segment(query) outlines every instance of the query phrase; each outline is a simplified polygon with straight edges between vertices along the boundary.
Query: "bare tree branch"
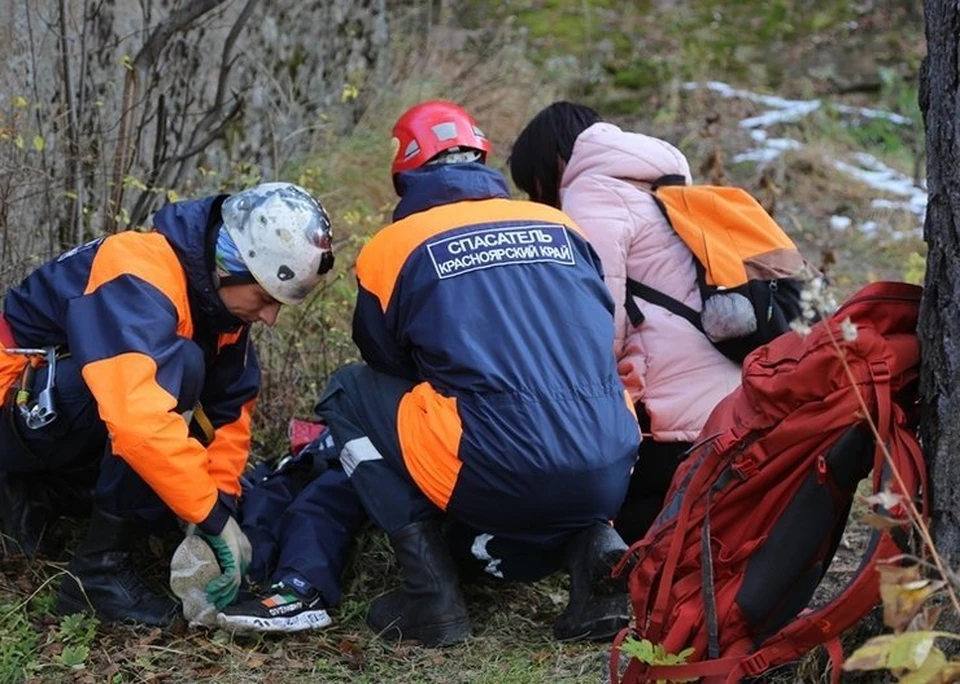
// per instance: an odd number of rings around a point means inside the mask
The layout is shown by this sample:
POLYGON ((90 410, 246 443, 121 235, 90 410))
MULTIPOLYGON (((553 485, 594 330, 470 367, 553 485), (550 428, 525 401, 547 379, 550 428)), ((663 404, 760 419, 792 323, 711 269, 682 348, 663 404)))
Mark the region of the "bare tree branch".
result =
MULTIPOLYGON (((225 102, 230 71, 234 63, 233 51, 237 40, 260 0, 247 0, 232 27, 224 43, 221 55, 217 87, 213 101, 203 117, 192 130, 186 145, 186 150, 164 161, 161 169, 155 169, 150 186, 167 186, 176 182, 182 175, 187 161, 204 149, 220 136, 228 124, 240 114, 243 104, 241 99, 235 95, 235 101, 227 115, 221 115, 225 102)), ((156 194, 148 190, 140 195, 131 216, 132 221, 141 221, 145 219, 156 194)))
MULTIPOLYGON (((238 98, 234 105, 214 129, 209 132, 207 136, 183 152, 165 162, 163 168, 164 172, 173 167, 178 165, 182 166, 189 159, 202 151, 221 135, 226 126, 242 112, 244 102, 238 98)), ((139 223, 145 220, 157 193, 152 189, 157 186, 157 181, 161 173, 157 172, 149 185, 153 186, 142 192, 135 205, 134 209, 131 213, 131 222, 139 223)))
MULTIPOLYGON (((36 51, 31 16, 31 10, 29 0, 24 0, 30 49, 32 81, 35 101, 39 103, 40 99, 36 74, 37 74, 37 66, 36 51)), ((47 235, 48 239, 48 249, 51 254, 55 252, 57 246, 54 242, 54 231, 50 230, 47 235)), ((46 188, 44 192, 46 200, 44 204, 47 209, 41 213, 45 218, 49 216, 50 198, 46 188)), ((40 117, 39 110, 35 109, 35 114, 37 118, 37 123, 38 129, 42 135, 43 133, 42 121, 40 117)), ((41 158, 44 168, 46 168, 46 156, 44 151, 41 156, 41 158)))
MULTIPOLYGON (((71 77, 69 49, 67 41, 67 9, 65 0, 59 0, 59 26, 60 30, 58 38, 67 122, 68 153, 67 160, 68 194, 72 195, 69 230, 60 236, 61 248, 66 247, 66 239, 75 238, 82 232, 82 211, 83 197, 82 178, 80 172, 80 162, 78 118, 75 103, 73 84, 71 77)), ((84 67, 81 60, 81 72, 84 67)))
POLYGON ((122 210, 124 190, 123 179, 135 159, 135 148, 130 139, 130 130, 139 90, 149 71, 153 67, 169 40, 175 33, 186 30, 196 19, 225 2, 225 0, 194 0, 174 12, 155 28, 130 65, 125 78, 118 140, 114 160, 112 198, 107 212, 106 229, 108 233, 116 232, 117 224, 116 215, 122 210))
MULTIPOLYGON (((84 0, 80 39, 81 48, 80 65, 80 79, 78 91, 78 100, 76 110, 77 121, 82 123, 84 114, 86 101, 87 55, 87 39, 89 0, 84 0)), ((84 236, 83 207, 86 192, 82 170, 83 166, 83 161, 82 157, 77 160, 78 178, 76 191, 78 195, 77 210, 78 216, 74 241, 77 245, 82 244, 84 236)), ((78 143, 80 134, 78 123, 78 143)))

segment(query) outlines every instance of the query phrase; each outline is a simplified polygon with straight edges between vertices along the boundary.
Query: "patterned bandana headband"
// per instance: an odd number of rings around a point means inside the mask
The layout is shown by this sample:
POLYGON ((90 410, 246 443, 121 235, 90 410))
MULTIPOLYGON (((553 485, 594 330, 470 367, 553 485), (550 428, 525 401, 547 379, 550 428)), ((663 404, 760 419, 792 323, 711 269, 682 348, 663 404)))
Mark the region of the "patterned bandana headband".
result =
POLYGON ((231 237, 222 224, 219 229, 216 247, 215 259, 217 268, 221 275, 248 275, 249 271, 240 254, 239 250, 231 237))

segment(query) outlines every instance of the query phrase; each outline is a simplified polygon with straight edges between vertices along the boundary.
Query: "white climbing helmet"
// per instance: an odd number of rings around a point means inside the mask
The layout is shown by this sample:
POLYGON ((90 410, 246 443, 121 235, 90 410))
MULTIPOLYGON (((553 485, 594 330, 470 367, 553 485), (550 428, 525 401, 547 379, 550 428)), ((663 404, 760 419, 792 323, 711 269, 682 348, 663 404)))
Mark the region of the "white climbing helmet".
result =
POLYGON ((244 263, 255 280, 275 299, 285 304, 300 304, 319 282, 321 276, 333 267, 331 221, 324 208, 303 188, 290 183, 261 183, 229 197, 222 205, 221 212, 224 227, 235 244, 244 263))

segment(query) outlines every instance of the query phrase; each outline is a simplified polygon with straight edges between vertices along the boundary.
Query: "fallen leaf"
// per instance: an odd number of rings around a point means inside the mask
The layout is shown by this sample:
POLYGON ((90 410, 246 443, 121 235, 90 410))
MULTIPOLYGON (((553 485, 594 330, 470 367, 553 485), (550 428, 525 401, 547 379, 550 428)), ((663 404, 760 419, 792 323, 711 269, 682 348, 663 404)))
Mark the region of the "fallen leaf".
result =
POLYGON ((47 657, 54 657, 59 655, 63 652, 64 644, 61 642, 56 642, 45 645, 41 650, 41 654, 47 657))
POLYGON ((907 631, 914 631, 931 630, 935 628, 940 616, 944 609, 943 605, 933 605, 929 604, 924 606, 922 611, 915 616, 907 628, 907 631))
POLYGON ((910 524, 910 520, 885 516, 871 511, 862 516, 861 521, 864 524, 874 528, 883 530, 901 527, 910 524))
POLYGON ((892 635, 882 635, 872 638, 854 652, 843 664, 843 670, 848 671, 876 670, 881 669, 914 671, 921 668, 933 650, 935 639, 940 636, 952 636, 948 633, 931 631, 921 631, 892 635))
POLYGON ((929 682, 940 682, 939 673, 943 667, 947 665, 947 661, 943 652, 938 648, 933 648, 923 664, 920 668, 912 672, 908 673, 899 680, 901 684, 906 681, 909 684, 926 684, 929 682))
POLYGON ((882 565, 877 567, 880 574, 880 593, 884 610, 884 623, 899 633, 905 630, 914 618, 922 609, 927 600, 945 586, 945 582, 921 577, 919 566, 904 566, 882 565))

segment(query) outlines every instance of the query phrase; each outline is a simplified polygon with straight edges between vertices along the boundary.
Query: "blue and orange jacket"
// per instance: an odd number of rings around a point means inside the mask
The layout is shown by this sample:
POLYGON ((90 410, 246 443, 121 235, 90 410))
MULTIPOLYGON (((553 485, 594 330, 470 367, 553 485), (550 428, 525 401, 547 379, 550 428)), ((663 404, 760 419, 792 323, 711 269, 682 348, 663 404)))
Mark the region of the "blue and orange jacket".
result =
MULTIPOLYGON (((114 453, 125 460, 178 516, 214 534, 220 531, 230 512, 218 493, 237 497, 250 446, 250 419, 260 384, 260 366, 246 325, 225 309, 213 285, 215 239, 220 222, 220 207, 225 196, 169 204, 155 214, 153 233, 126 232, 89 242, 38 268, 6 295, 3 314, 19 347, 63 346, 74 357, 109 432, 114 453), (198 381, 184 370, 195 367, 202 354, 205 371, 199 399, 216 432, 208 448, 192 437, 181 413, 194 407, 178 405, 182 384, 198 381)), ((6 391, 25 365, 25 358, 0 352, 0 389, 6 391)), ((196 389, 183 392, 196 396, 196 389)))
POLYGON ((394 214, 394 222, 376 234, 361 252, 357 264, 359 288, 354 318, 354 339, 365 361, 374 369, 419 383, 402 399, 398 412, 398 436, 405 464, 416 483, 436 505, 445 510, 468 471, 471 486, 522 498, 532 479, 565 473, 573 487, 585 473, 594 485, 622 494, 639 445, 639 431, 612 356, 614 302, 603 282, 598 257, 572 220, 555 208, 510 198, 501 174, 478 163, 427 167, 397 176, 402 198, 394 214))

